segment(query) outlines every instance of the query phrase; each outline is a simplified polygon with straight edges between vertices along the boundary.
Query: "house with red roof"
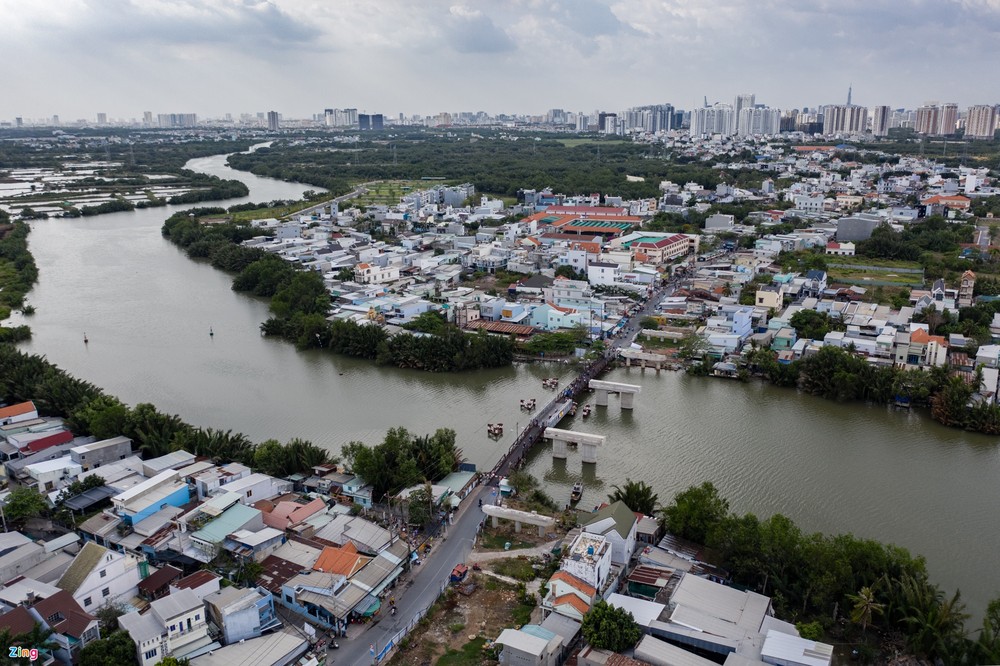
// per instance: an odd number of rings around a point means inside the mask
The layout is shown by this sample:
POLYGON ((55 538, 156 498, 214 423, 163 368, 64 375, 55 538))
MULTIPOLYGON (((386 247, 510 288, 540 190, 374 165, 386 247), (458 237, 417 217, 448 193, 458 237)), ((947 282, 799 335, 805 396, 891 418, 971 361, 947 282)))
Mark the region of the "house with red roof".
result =
POLYGON ((0 407, 0 426, 26 421, 38 418, 38 413, 36 408, 32 401, 27 401, 4 407, 0 407))
POLYGON ((559 570, 548 580, 548 593, 541 603, 543 611, 546 615, 553 612, 581 622, 583 617, 589 611, 597 595, 597 589, 580 578, 565 570, 559 570))

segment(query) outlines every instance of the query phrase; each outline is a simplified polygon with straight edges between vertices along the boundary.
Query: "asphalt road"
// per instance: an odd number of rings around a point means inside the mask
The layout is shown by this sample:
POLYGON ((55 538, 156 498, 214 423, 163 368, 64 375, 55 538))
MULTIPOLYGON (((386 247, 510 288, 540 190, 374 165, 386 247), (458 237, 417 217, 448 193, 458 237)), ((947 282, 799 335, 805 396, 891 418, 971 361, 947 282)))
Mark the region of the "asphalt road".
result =
POLYGON ((379 620, 369 625, 364 633, 353 639, 338 638, 340 648, 329 651, 328 663, 358 666, 375 663, 369 648, 374 645, 376 653, 382 650, 386 643, 409 623, 414 622, 417 615, 435 601, 448 581, 451 572, 456 564, 465 563, 473 547, 479 524, 486 517, 477 503, 480 496, 486 501, 491 500, 492 487, 480 486, 465 499, 453 525, 447 527, 447 531, 436 539, 431 552, 419 566, 411 567, 407 582, 399 583, 393 591, 398 609, 395 616, 390 615, 388 609, 381 611, 379 620))

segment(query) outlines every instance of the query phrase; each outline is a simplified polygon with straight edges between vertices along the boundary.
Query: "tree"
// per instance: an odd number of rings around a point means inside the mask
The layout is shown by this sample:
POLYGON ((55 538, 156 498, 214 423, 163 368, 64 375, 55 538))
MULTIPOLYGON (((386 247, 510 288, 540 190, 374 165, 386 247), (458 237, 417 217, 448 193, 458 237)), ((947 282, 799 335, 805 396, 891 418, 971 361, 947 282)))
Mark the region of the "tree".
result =
POLYGON ((610 502, 623 501, 631 511, 641 513, 645 515, 654 515, 658 502, 658 496, 649 485, 642 481, 637 482, 627 479, 623 486, 613 485, 613 491, 608 497, 610 502))
POLYGON ((127 632, 123 630, 113 632, 101 639, 87 644, 80 653, 79 666, 137 666, 136 645, 127 632))
POLYGON ((854 603, 854 606, 851 613, 851 621, 861 625, 863 635, 866 635, 867 626, 872 622, 873 616, 882 614, 884 610, 884 604, 880 603, 875 600, 875 594, 871 586, 866 586, 861 588, 857 595, 848 595, 848 599, 854 603))
POLYGON ((407 508, 408 522, 410 525, 422 528, 429 523, 432 517, 433 508, 432 506, 433 498, 428 484, 414 490, 407 499, 407 508))
POLYGON ((583 636, 588 643, 595 648, 621 652, 629 649, 635 645, 642 635, 642 630, 635 622, 633 615, 627 610, 613 607, 602 599, 596 603, 584 617, 581 628, 583 636))
POLYGON ((571 265, 566 264, 558 267, 555 271, 555 276, 560 277, 564 277, 572 280, 583 279, 580 275, 571 265))
POLYGON ((704 544, 713 530, 727 517, 729 510, 728 501, 720 495, 713 483, 707 481, 698 486, 693 486, 677 494, 670 505, 662 510, 662 521, 666 529, 679 536, 699 543, 704 544))
POLYGON ((8 522, 12 524, 21 524, 30 517, 38 516, 48 509, 48 504, 44 496, 32 487, 18 487, 11 491, 4 508, 4 514, 8 522))
POLYGON ((97 618, 99 622, 101 631, 107 634, 112 632, 118 628, 118 618, 131 610, 129 606, 119 603, 112 602, 104 605, 95 611, 94 614, 97 618))
POLYGON ((284 448, 280 442, 274 439, 269 439, 259 444, 254 451, 253 462, 256 470, 274 476, 285 477, 288 464, 287 457, 284 448))
POLYGON ((186 658, 178 659, 173 656, 168 656, 157 662, 156 666, 189 666, 189 660, 186 658))

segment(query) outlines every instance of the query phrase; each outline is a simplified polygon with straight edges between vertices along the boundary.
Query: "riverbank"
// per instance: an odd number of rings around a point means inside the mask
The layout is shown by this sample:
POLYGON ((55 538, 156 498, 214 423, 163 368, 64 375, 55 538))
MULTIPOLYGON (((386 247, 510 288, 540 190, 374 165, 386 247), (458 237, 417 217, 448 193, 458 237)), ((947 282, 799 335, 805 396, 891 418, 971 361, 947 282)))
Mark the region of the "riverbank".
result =
MULTIPOLYGON (((38 272, 34 259, 29 249, 27 240, 30 229, 27 224, 21 221, 12 224, 4 211, 0 210, 0 322, 9 318, 13 310, 21 308, 22 314, 29 315, 34 312, 34 307, 25 305, 25 297, 37 280, 38 272)), ((15 343, 31 339, 31 330, 27 325, 7 326, 0 325, 0 343, 15 343)))

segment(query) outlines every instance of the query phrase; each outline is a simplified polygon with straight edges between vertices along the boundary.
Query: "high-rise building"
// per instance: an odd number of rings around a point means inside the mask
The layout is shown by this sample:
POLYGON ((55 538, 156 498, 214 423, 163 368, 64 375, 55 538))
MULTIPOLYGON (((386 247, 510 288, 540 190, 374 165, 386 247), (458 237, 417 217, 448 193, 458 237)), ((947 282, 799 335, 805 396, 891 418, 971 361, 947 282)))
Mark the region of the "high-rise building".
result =
POLYGON ((749 133, 740 127, 741 112, 746 108, 753 108, 755 105, 755 94, 744 93, 736 96, 733 104, 734 115, 737 125, 735 129, 736 133, 745 136, 749 133))
POLYGON ((102 126, 107 124, 107 113, 97 113, 97 124, 102 126))
POLYGON ((929 103, 918 108, 916 112, 915 127, 916 132, 927 135, 934 135, 938 133, 941 125, 940 118, 940 107, 935 103, 929 103))
POLYGON ((741 109, 737 125, 737 135, 742 136, 777 135, 781 132, 781 110, 764 107, 749 106, 741 109))
POLYGON ((384 118, 382 114, 359 114, 358 117, 359 129, 363 131, 376 130, 382 130, 384 127, 384 118))
POLYGON ((278 112, 274 111, 268 111, 267 114, 267 125, 269 131, 278 131, 280 128, 280 120, 278 112))
POLYGON ((872 115, 872 132, 874 136, 887 136, 890 125, 890 118, 891 110, 889 106, 881 105, 874 107, 872 115))
POLYGON ((823 134, 864 133, 867 128, 867 108, 854 105, 830 105, 825 108, 823 116, 823 134))
POLYGON ((947 103, 941 106, 938 131, 936 132, 940 135, 953 135, 956 131, 958 116, 958 106, 954 103, 947 103))
POLYGON ((696 136, 716 134, 731 135, 735 133, 736 127, 736 120, 733 107, 726 104, 715 104, 714 106, 703 108, 698 108, 691 111, 690 124, 690 136, 696 136))
POLYGON ((615 133, 616 127, 617 113, 601 112, 598 115, 598 131, 602 133, 615 133))
POLYGON ((996 107, 989 105, 975 105, 968 108, 965 136, 970 138, 987 139, 992 139, 997 128, 997 114, 996 107))
POLYGON ((197 125, 197 115, 193 113, 172 113, 168 114, 158 114, 158 127, 165 128, 194 127, 197 125))
POLYGON ((145 111, 143 114, 143 125, 148 127, 153 125, 153 115, 151 111, 145 111))
POLYGON ((15 120, 15 125, 18 129, 23 127, 23 118, 21 117, 16 117, 15 120))

